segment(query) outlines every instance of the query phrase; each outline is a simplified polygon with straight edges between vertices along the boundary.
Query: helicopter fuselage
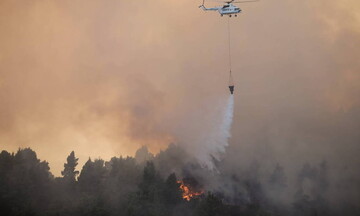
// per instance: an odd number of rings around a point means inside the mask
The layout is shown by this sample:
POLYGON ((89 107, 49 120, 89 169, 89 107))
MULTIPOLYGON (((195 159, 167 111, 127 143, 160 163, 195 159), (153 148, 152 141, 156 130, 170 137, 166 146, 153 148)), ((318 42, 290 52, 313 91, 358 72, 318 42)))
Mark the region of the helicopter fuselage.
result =
POLYGON ((241 12, 241 9, 238 7, 230 3, 225 5, 224 6, 211 8, 207 8, 203 5, 199 6, 205 11, 211 10, 214 11, 218 11, 221 16, 226 15, 230 15, 228 16, 235 15, 241 12))
POLYGON ((218 12, 222 15, 228 15, 237 14, 241 12, 241 9, 240 8, 235 6, 232 4, 227 4, 229 5, 224 5, 224 6, 218 9, 218 12))

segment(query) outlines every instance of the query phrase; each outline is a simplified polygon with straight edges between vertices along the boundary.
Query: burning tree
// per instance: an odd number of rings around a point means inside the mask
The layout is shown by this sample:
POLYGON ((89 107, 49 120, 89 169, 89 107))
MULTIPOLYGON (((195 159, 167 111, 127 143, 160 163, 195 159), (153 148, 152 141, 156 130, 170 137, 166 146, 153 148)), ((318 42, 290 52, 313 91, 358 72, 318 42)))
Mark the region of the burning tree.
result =
POLYGON ((189 201, 194 198, 198 198, 200 196, 204 193, 203 189, 201 189, 197 181, 193 178, 185 178, 182 180, 177 182, 180 184, 180 188, 182 191, 182 196, 185 200, 189 201))

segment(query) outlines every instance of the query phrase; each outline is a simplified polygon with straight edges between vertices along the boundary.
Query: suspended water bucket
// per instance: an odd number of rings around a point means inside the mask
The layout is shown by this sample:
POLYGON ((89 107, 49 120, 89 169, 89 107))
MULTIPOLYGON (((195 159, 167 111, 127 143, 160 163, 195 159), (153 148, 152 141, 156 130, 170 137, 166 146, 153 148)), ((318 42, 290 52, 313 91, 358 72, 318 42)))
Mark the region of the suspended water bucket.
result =
POLYGON ((229 89, 231 94, 233 94, 234 90, 234 84, 232 76, 232 73, 230 69, 229 82, 229 89))

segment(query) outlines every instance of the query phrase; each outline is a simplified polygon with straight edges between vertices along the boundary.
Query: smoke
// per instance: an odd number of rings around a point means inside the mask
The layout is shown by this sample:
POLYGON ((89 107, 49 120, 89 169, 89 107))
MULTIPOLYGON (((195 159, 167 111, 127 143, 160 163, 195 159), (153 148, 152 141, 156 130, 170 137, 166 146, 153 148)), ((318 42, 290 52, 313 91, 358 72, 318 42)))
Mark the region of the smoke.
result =
POLYGON ((226 147, 226 155, 223 170, 245 177, 254 166, 259 179, 266 183, 265 174, 271 173, 278 162, 283 168, 287 179, 288 201, 296 190, 297 174, 305 162, 317 165, 326 159, 328 165, 329 187, 327 194, 334 202, 347 199, 359 204, 359 183, 360 101, 360 63, 359 0, 282 1, 278 0, 241 5, 243 13, 231 22, 234 83, 237 87, 231 138, 227 126, 232 124, 225 116, 228 103, 226 85, 229 73, 224 68, 228 61, 227 32, 227 19, 222 19, 215 13, 206 13, 198 9, 195 1, 171 1, 159 0, 140 2, 111 0, 105 1, 16 1, 2 0, 0 8, 0 148, 13 151, 20 147, 32 147, 38 154, 39 158, 48 160, 53 174, 59 175, 68 154, 73 150, 78 154, 80 167, 89 157, 108 159, 116 155, 133 155, 140 146, 146 145, 153 154, 165 149, 169 143, 174 142, 209 167, 213 166, 211 155, 219 159, 226 147))

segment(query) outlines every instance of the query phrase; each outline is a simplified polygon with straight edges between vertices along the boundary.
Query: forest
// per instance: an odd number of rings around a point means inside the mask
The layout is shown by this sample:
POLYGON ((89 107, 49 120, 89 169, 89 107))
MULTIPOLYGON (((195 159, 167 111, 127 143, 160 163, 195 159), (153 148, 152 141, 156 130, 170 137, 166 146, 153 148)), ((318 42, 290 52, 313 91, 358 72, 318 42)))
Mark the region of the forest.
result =
POLYGON ((221 161, 215 161, 218 170, 214 171, 208 170, 186 155, 186 152, 176 145, 170 145, 167 149, 154 156, 144 147, 140 148, 136 153, 135 157, 114 157, 107 161, 100 159, 89 159, 80 170, 77 166, 79 161, 74 150, 64 160, 64 167, 60 177, 55 177, 50 171, 48 162, 38 159, 36 152, 29 148, 19 149, 15 154, 3 150, 0 155, 0 215, 98 215, 109 216, 113 215, 126 216, 222 216, 226 215, 263 216, 287 215, 302 216, 333 215, 360 215, 359 207, 351 204, 331 205, 324 195, 329 186, 326 179, 329 168, 325 161, 317 165, 305 164, 297 175, 298 186, 289 204, 283 202, 275 197, 280 197, 281 191, 287 189, 287 178, 283 167, 278 164, 266 179, 266 184, 257 173, 259 165, 253 165, 242 175, 231 170, 221 161), (305 182, 312 182, 313 186, 311 193, 305 191, 305 182))

